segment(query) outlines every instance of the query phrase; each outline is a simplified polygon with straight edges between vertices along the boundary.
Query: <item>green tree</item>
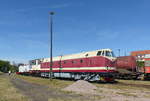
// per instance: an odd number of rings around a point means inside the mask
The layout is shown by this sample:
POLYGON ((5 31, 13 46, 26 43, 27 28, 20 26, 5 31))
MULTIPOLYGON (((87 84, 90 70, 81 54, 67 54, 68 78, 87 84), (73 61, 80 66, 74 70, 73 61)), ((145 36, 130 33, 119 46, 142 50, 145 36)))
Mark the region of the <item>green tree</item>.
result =
POLYGON ((0 71, 4 72, 8 72, 10 68, 10 63, 7 61, 0 60, 0 71))
POLYGON ((18 71, 18 67, 13 65, 11 65, 9 61, 0 60, 0 70, 1 72, 5 72, 5 73, 9 71, 9 70, 13 72, 17 72, 18 71))
POLYGON ((141 68, 144 67, 144 61, 137 61, 137 66, 141 68))

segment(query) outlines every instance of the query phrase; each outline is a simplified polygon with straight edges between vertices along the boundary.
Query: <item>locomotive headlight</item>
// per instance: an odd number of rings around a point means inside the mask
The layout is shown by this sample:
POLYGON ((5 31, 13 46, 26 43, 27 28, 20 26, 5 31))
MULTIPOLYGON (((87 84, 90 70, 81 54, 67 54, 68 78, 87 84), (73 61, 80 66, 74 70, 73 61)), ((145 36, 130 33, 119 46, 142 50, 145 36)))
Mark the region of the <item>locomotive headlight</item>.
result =
POLYGON ((117 59, 114 57, 106 57, 113 62, 117 59))

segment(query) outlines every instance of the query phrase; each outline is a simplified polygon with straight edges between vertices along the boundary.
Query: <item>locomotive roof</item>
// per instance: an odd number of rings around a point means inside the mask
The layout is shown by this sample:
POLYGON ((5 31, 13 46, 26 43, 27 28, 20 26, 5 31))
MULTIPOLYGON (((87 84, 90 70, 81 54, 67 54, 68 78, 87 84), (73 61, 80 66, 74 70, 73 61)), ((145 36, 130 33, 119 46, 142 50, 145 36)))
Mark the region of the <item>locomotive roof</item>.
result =
MULTIPOLYGON (((66 55, 62 56, 64 55, 61 56, 53 57, 53 61, 65 60, 70 59, 84 58, 88 57, 97 56, 97 52, 100 51, 113 51, 110 49, 100 49, 98 50, 92 51, 84 52, 73 54, 66 55)), ((50 58, 44 58, 42 62, 49 62, 50 60, 50 58)))

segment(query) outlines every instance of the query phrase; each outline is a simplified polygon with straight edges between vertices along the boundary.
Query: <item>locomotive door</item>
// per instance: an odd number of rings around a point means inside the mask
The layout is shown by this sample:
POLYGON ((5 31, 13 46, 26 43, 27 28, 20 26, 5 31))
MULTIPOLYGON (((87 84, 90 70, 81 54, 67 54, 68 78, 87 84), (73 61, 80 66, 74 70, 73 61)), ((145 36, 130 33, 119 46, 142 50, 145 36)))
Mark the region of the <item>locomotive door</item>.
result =
POLYGON ((88 72, 90 67, 91 67, 91 61, 93 61, 89 58, 88 57, 89 54, 86 54, 85 57, 86 57, 85 60, 85 67, 87 68, 86 71, 87 72, 88 72))
POLYGON ((59 73, 61 73, 62 69, 62 55, 61 55, 59 63, 59 73))

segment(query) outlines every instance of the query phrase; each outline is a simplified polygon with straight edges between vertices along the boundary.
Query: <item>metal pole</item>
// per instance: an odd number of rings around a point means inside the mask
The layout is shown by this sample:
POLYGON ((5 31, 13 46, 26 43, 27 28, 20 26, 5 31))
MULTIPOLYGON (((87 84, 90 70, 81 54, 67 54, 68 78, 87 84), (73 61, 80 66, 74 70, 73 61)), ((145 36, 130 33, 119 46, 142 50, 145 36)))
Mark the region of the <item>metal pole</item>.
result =
POLYGON ((50 13, 49 17, 50 23, 49 21, 50 25, 50 80, 52 80, 52 73, 53 59, 53 20, 52 16, 54 15, 54 12, 50 12, 49 15, 50 13))
POLYGON ((118 55, 120 58, 120 49, 118 49, 118 53, 119 51, 118 55))

